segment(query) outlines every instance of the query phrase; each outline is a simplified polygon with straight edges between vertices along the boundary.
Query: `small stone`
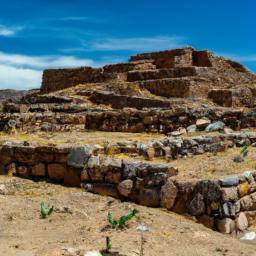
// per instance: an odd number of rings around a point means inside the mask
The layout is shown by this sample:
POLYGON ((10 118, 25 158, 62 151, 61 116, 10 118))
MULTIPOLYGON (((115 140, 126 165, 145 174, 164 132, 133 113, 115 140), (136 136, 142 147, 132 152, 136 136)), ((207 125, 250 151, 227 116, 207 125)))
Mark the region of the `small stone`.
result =
POLYGON ((244 231, 248 228, 248 221, 246 216, 245 213, 242 212, 241 211, 235 221, 236 223, 236 228, 241 231, 243 232, 244 231))
POLYGON ((198 119, 196 122, 196 126, 199 130, 203 130, 212 122, 208 119, 204 118, 205 119, 201 118, 203 119, 198 119))
POLYGON ((0 195, 6 195, 8 192, 5 185, 4 184, 0 184, 0 195))
POLYGON ((225 219, 218 220, 217 223, 217 229, 222 233, 228 234, 232 233, 235 229, 235 223, 232 219, 228 218, 223 218, 225 219))
POLYGON ((233 160, 233 161, 237 163, 241 163, 244 162, 244 158, 240 155, 236 155, 233 160))
POLYGON ((190 133, 194 133, 198 130, 197 129, 196 125, 191 125, 187 127, 187 132, 190 133))
POLYGON ((222 121, 219 121, 212 123, 207 126, 205 130, 207 132, 223 131, 223 130, 225 126, 225 125, 222 121))
POLYGON ((84 170, 81 171, 81 180, 82 182, 87 181, 90 179, 89 176, 88 171, 84 169, 84 170))
POLYGON ((133 181, 129 179, 128 179, 126 180, 125 180, 119 183, 118 186, 118 190, 121 195, 125 197, 129 197, 130 193, 132 192, 133 186, 133 181))

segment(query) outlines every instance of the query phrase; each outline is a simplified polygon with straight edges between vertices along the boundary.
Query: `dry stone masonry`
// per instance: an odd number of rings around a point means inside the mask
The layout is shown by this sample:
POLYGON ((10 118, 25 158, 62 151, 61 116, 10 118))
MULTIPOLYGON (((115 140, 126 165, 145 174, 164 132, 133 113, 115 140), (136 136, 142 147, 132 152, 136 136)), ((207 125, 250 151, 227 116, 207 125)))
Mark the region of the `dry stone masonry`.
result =
MULTIPOLYGON (((184 48, 131 56, 127 63, 108 65, 100 68, 84 67, 69 69, 53 69, 44 71, 41 89, 27 94, 19 100, 11 100, 3 103, 0 115, 0 132, 20 132, 32 133, 42 132, 93 131, 118 132, 138 133, 167 134, 161 139, 153 139, 148 142, 133 141, 109 143, 103 145, 40 145, 36 143, 20 142, 0 142, 0 172, 25 178, 44 179, 70 186, 82 187, 90 192, 135 202, 142 205, 153 207, 162 207, 180 214, 189 214, 208 227, 224 233, 231 233, 245 230, 256 222, 256 172, 249 171, 236 176, 211 179, 181 179, 177 169, 173 167, 172 160, 208 153, 223 152, 230 148, 237 148, 249 145, 256 145, 256 136, 252 128, 256 127, 255 99, 256 95, 256 76, 239 63, 217 56, 206 50, 196 50, 191 47, 184 48), (118 158, 118 154, 129 154, 129 159, 118 158), (158 157, 165 162, 157 165, 153 160, 158 157), (245 128, 250 130, 240 131, 245 128)), ((241 161, 241 155, 234 160, 241 161)))

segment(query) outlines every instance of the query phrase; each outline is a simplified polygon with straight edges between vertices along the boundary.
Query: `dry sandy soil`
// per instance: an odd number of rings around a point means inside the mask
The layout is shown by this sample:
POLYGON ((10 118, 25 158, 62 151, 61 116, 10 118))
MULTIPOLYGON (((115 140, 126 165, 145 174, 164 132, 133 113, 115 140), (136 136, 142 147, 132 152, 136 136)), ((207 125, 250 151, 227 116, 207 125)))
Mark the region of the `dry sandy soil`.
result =
POLYGON ((144 256, 157 256, 188 255, 193 256, 224 255, 228 256, 241 255, 256 255, 254 242, 244 243, 235 238, 212 231, 193 221, 171 212, 139 206, 132 203, 118 201, 108 197, 104 197, 84 192, 80 189, 69 188, 43 182, 37 182, 10 177, 0 176, 0 184, 5 184, 8 193, 0 196, 0 255, 17 256, 58 256, 63 255, 63 248, 75 248, 83 251, 103 249, 105 242, 105 237, 110 236, 113 246, 113 250, 124 256, 140 255, 141 235, 135 228, 142 224, 148 226, 149 231, 144 233, 144 256), (108 227, 106 218, 109 211, 115 216, 120 216, 135 207, 139 210, 137 217, 132 220, 124 230, 113 230, 108 227), (48 219, 40 219, 39 206, 41 201, 54 206, 54 212, 48 219))

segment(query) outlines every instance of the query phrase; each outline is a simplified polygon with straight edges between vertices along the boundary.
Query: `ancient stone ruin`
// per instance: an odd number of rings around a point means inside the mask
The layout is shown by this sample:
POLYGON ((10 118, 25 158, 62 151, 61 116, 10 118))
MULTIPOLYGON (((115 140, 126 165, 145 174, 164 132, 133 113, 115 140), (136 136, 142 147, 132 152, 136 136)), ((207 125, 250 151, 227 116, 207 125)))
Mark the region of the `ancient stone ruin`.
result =
MULTIPOLYGON (((72 143, 66 144, 42 145, 38 142, 18 141, 2 141, 0 147, 0 168, 3 173, 12 173, 23 178, 42 179, 63 183, 68 186, 79 186, 91 192, 131 201, 151 207, 162 207, 181 214, 189 214, 208 227, 226 233, 246 230, 249 225, 255 224, 256 210, 256 170, 250 170, 226 177, 225 173, 217 177, 208 178, 204 177, 194 179, 179 176, 179 169, 172 165, 175 160, 191 158, 200 155, 215 154, 245 147, 252 147, 256 145, 256 135, 253 130, 256 126, 255 98, 256 92, 256 76, 239 63, 216 56, 207 50, 199 51, 187 46, 187 48, 135 55, 131 57, 128 63, 108 65, 101 68, 82 67, 71 69, 45 70, 40 91, 25 95, 19 102, 4 102, 3 111, 0 115, 0 130, 7 133, 42 133, 89 132, 96 131, 109 132, 109 137, 114 132, 130 133, 130 138, 135 133, 152 133, 152 140, 146 142, 142 140, 108 143, 89 143, 85 141, 79 145, 72 143), (155 163, 156 158, 162 161, 155 163), (119 158, 123 154, 127 158, 119 158)), ((244 161, 242 156, 238 155, 236 161, 244 161)))

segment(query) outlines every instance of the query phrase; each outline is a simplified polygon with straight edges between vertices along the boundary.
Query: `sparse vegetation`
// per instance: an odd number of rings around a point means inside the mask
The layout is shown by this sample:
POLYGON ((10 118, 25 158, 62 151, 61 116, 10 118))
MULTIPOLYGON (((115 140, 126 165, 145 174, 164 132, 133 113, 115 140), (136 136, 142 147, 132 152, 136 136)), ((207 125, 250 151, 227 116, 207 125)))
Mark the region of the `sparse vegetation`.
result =
POLYGON ((51 215, 53 211, 53 206, 50 208, 45 207, 45 206, 44 202, 41 202, 40 207, 40 214, 43 219, 44 219, 51 215))
POLYGON ((138 213, 137 209, 134 209, 130 211, 129 210, 128 214, 122 216, 117 220, 113 218, 112 213, 109 212, 108 215, 108 221, 112 228, 114 229, 123 228, 129 220, 130 220, 138 213))

